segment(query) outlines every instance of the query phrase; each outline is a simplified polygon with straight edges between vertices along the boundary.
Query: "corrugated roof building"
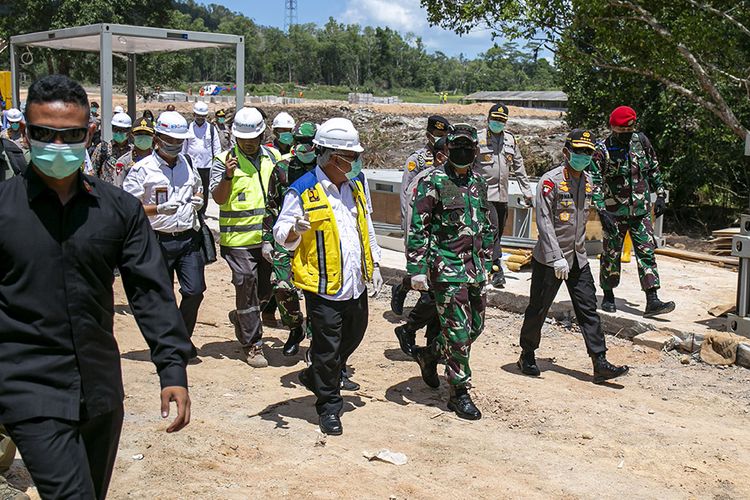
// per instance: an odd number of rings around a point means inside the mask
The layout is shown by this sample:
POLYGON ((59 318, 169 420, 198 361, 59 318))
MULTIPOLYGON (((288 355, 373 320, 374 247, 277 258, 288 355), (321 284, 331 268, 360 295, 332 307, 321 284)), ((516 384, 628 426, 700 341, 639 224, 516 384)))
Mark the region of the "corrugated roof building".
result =
POLYGON ((567 95, 561 91, 481 91, 467 95, 464 99, 468 101, 483 102, 501 102, 507 105, 512 106, 534 108, 556 109, 563 110, 567 109, 567 95))

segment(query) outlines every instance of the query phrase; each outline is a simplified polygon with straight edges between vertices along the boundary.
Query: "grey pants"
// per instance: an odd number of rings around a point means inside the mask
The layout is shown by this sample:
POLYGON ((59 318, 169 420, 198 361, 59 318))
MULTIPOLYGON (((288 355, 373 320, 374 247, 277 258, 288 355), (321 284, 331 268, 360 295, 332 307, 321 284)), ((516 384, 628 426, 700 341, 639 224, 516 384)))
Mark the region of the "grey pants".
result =
POLYGON ((261 343, 262 335, 262 325, 261 312, 270 299, 273 289, 270 282, 271 272, 271 265, 264 259, 260 248, 240 249, 222 246, 220 252, 232 271, 232 282, 235 288, 236 296, 236 309, 230 313, 230 319, 234 325, 237 338, 244 348, 261 343))

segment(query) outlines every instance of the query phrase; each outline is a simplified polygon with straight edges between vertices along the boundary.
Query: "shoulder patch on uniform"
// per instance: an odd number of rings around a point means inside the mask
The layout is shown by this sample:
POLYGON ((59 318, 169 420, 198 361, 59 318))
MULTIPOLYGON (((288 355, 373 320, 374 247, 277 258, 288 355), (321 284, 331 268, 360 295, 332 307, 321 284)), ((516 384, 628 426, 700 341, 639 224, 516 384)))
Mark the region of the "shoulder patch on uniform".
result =
POLYGON ((543 182, 543 195, 546 196, 550 194, 554 188, 554 183, 549 179, 545 179, 543 182))
POLYGON ((416 162, 412 160, 407 163, 407 167, 408 171, 412 171, 416 168, 417 164, 416 162))

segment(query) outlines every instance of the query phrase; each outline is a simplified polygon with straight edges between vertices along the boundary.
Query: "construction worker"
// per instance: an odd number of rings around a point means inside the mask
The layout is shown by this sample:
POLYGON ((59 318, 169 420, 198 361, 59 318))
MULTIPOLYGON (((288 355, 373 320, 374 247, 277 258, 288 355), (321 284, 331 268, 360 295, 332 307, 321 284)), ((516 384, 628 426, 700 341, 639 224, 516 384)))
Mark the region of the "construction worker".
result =
MULTIPOLYGON (((193 166, 198 170, 202 184, 204 193, 208 192, 210 181, 210 175, 214 157, 223 151, 220 139, 220 133, 213 124, 207 122, 208 106, 205 102, 199 101, 193 105, 193 113, 194 119, 189 126, 190 137, 185 141, 182 153, 191 157, 193 162, 193 166)), ((204 218, 207 204, 203 204, 198 215, 204 218)))
MULTIPOLYGON (((395 328, 394 332, 399 342, 400 348, 407 356, 414 357, 416 350, 416 332, 426 326, 427 345, 431 344, 437 337, 440 331, 440 323, 433 293, 429 291, 421 291, 419 299, 408 315, 406 323, 395 328)), ((408 190, 412 195, 408 205, 405 219, 406 223, 404 243, 407 244, 410 224, 413 213, 413 201, 419 181, 431 173, 433 169, 443 169, 447 158, 447 137, 441 136, 435 142, 433 146, 435 153, 432 167, 422 169, 410 182, 408 190)), ((409 280, 409 288, 411 288, 410 277, 407 273, 405 280, 409 280)))
POLYGON ((216 129, 219 133, 219 137, 222 151, 226 151, 232 146, 231 135, 231 129, 227 126, 226 121, 226 113, 223 109, 217 111, 215 115, 215 124, 216 129))
POLYGON ((487 185, 483 177, 472 171, 478 151, 477 130, 469 124, 454 124, 448 135, 448 160, 443 169, 434 169, 418 183, 415 196, 412 219, 407 242, 407 271, 412 277, 412 289, 434 292, 441 328, 438 338, 425 347, 416 349, 415 358, 419 365, 424 383, 436 389, 440 383, 436 366, 441 358, 446 363, 446 376, 450 383, 448 408, 461 418, 473 420, 481 418, 481 413, 470 397, 468 390, 471 374, 469 362, 471 346, 483 330, 486 301, 485 287, 491 266, 492 231, 487 200, 487 185))
POLYGON ((283 246, 276 244, 273 235, 273 227, 277 219, 286 193, 291 185, 304 174, 315 168, 317 158, 313 141, 318 127, 312 122, 304 122, 294 127, 293 132, 295 153, 288 158, 277 162, 269 181, 265 216, 263 222, 263 243, 262 250, 263 256, 272 266, 271 282, 274 288, 274 293, 280 312, 282 324, 290 330, 289 337, 283 348, 283 355, 293 357, 299 350, 299 344, 305 338, 304 320, 300 307, 299 297, 292 281, 291 254, 283 246))
MULTIPOLYGON (((407 214, 414 197, 414 187, 412 183, 413 179, 423 171, 431 169, 434 163, 435 147, 436 141, 447 134, 450 124, 444 117, 437 115, 428 116, 426 135, 427 141, 424 147, 414 152, 407 158, 402 176, 400 201, 402 228, 406 239, 408 225, 407 214)), ((403 305, 411 286, 410 277, 407 273, 402 282, 392 285, 391 302, 391 310, 399 316, 403 314, 403 305)), ((414 338, 409 342, 407 337, 401 342, 403 351, 405 345, 414 344, 414 338)))
POLYGON ((277 114, 272 123, 273 141, 268 143, 267 146, 274 148, 280 152, 283 157, 290 154, 294 138, 292 132, 295 126, 295 121, 287 112, 281 112, 277 114))
MULTIPOLYGON (((181 153, 185 142, 191 134, 184 116, 176 112, 163 112, 158 119, 155 127, 157 150, 133 166, 124 181, 123 189, 140 200, 154 230, 172 281, 176 272, 181 294, 180 311, 189 336, 193 335, 199 310, 206 288, 204 272, 205 262, 202 252, 202 236, 197 212, 205 205, 201 180, 190 158, 181 153)), ((197 349, 192 344, 190 359, 197 358, 197 349)))
POLYGON ((0 134, 0 139, 7 139, 13 141, 22 151, 26 152, 28 149, 24 141, 25 129, 25 124, 23 120, 23 113, 18 109, 12 108, 5 113, 8 123, 8 128, 4 129, 0 134))
POLYGON ((152 154, 154 145, 154 129, 153 122, 144 116, 136 121, 135 125, 132 129, 133 147, 129 152, 117 159, 116 165, 116 169, 119 173, 116 185, 122 186, 123 182, 132 166, 143 159, 148 157, 152 154))
POLYGON ((262 256, 262 231, 268 186, 278 153, 269 149, 261 144, 266 125, 260 112, 254 107, 243 107, 235 115, 231 131, 237 144, 230 150, 221 153, 215 157, 211 173, 210 189, 215 202, 220 205, 220 253, 230 267, 236 294, 236 308, 229 313, 229 318, 235 328, 235 333, 245 352, 248 365, 255 368, 267 367, 268 363, 263 353, 261 313, 273 293, 270 282, 271 266, 262 256))
POLYGON ((114 115, 111 121, 113 140, 109 143, 100 142, 96 147, 91 157, 91 164, 85 167, 84 173, 95 176, 113 185, 118 185, 118 179, 121 179, 121 173, 118 169, 117 164, 118 159, 131 151, 132 147, 129 140, 131 132, 132 121, 129 115, 121 112, 114 115))
POLYGON ((539 237, 533 251, 532 270, 529 305, 526 309, 520 335, 521 356, 517 363, 523 374, 537 377, 540 373, 535 357, 535 351, 539 346, 542 328, 548 311, 562 283, 566 284, 588 353, 593 362, 594 382, 598 384, 610 379, 621 376, 628 372, 628 366, 614 366, 606 359, 606 344, 599 316, 596 311, 596 291, 584 244, 587 221, 594 190, 590 174, 585 171, 590 164, 595 149, 594 138, 591 131, 576 129, 568 134, 563 148, 564 164, 544 174, 538 182, 535 209, 539 237))
POLYGON ((661 286, 655 256, 654 232, 651 217, 651 193, 656 193, 656 200, 653 204, 654 216, 659 217, 663 214, 666 206, 666 193, 655 153, 649 139, 641 132, 635 132, 637 116, 635 111, 627 106, 620 106, 612 112, 609 119, 611 134, 599 143, 590 168, 595 189, 594 202, 599 213, 604 233, 604 249, 600 259, 600 285, 604 293, 601 307, 604 312, 616 312, 615 299, 613 289, 619 285, 621 264, 620 258, 626 233, 630 233, 637 262, 641 287, 646 293, 646 307, 643 315, 648 318, 672 312, 675 308, 675 302, 662 302, 656 293, 661 286))
POLYGON ((366 179, 361 171, 363 150, 358 133, 350 120, 343 118, 331 118, 318 127, 313 143, 317 146, 317 167, 304 175, 291 186, 284 199, 283 206, 273 230, 276 242, 294 253, 292 266, 294 286, 304 291, 308 318, 312 328, 311 365, 299 374, 300 383, 315 394, 320 429, 324 434, 340 435, 343 431, 339 415, 343 407, 340 378, 348 360, 362 340, 368 323, 367 281, 372 281, 375 293, 379 293, 383 283, 379 267, 380 249, 376 241, 371 216, 371 204, 366 179))
POLYGON ((504 288, 505 281, 504 272, 502 266, 502 249, 501 240, 505 227, 508 211, 508 194, 510 169, 512 168, 527 205, 531 206, 533 198, 523 159, 515 136, 506 129, 509 113, 507 106, 499 103, 492 106, 488 113, 487 130, 479 132, 480 151, 475 168, 487 180, 488 190, 488 200, 490 204, 490 213, 495 231, 492 254, 493 271, 491 283, 494 288, 504 288))

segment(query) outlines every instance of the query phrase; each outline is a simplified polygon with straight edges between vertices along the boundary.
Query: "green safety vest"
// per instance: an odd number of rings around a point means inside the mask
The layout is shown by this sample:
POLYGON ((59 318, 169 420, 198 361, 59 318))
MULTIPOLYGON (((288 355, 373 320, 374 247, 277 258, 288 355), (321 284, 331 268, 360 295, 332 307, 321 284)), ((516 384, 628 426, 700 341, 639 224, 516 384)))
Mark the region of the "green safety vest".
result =
POLYGON ((220 206, 220 245, 228 247, 242 247, 258 245, 262 240, 262 223, 265 213, 267 191, 271 174, 276 162, 276 156, 272 150, 262 147, 258 157, 260 162, 260 173, 253 165, 236 147, 217 155, 217 159, 224 164, 230 153, 237 157, 239 164, 233 176, 230 195, 227 201, 220 206))

